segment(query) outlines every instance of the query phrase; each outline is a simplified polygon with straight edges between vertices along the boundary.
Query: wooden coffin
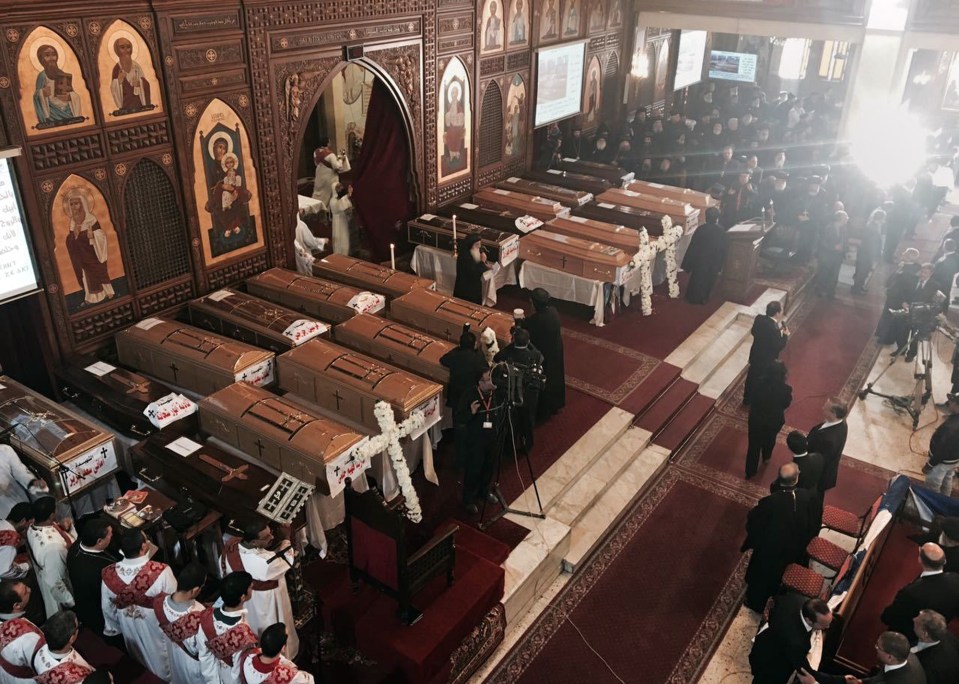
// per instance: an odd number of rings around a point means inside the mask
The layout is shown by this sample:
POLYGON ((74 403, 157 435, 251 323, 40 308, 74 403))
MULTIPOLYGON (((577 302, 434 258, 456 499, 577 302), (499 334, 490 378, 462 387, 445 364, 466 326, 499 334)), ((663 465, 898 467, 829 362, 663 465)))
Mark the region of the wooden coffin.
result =
POLYGON ((417 289, 435 289, 435 281, 362 260, 339 254, 332 254, 314 262, 313 267, 314 275, 386 295, 387 299, 401 296, 417 289))
POLYGON ((633 255, 639 250, 640 234, 638 230, 578 216, 554 219, 546 223, 545 229, 551 232, 610 245, 619 248, 629 255, 633 255))
POLYGON ((199 405, 200 426, 202 430, 273 468, 309 483, 315 483, 321 493, 334 495, 342 489, 342 474, 355 466, 361 473, 370 462, 362 463, 356 452, 359 445, 365 441, 364 436, 333 420, 326 418, 294 397, 280 397, 266 390, 243 383, 235 383, 203 399, 199 405))
POLYGON ((625 189, 644 194, 671 199, 687 203, 704 214, 706 209, 714 206, 718 206, 718 202, 707 193, 685 188, 646 181, 636 180, 627 184, 625 189))
POLYGON ((684 231, 693 231, 700 223, 701 212, 686 202, 639 193, 629 190, 613 188, 596 197, 598 202, 606 202, 624 205, 669 216, 673 224, 683 226, 684 231))
POLYGON ((541 197, 498 188, 484 188, 473 194, 473 201, 481 206, 493 209, 519 211, 544 221, 560 216, 568 216, 569 208, 556 201, 541 197))
POLYGON ((632 255, 610 245, 542 230, 521 239, 521 258, 561 271, 589 279, 607 282, 620 282, 621 269, 628 264, 632 255))
MULTIPOLYGON (((271 472, 205 440, 191 432, 187 433, 194 441, 203 445, 200 449, 184 456, 166 447, 180 437, 176 434, 168 434, 164 432, 144 440, 133 447, 132 452, 135 467, 138 473, 145 468, 147 472, 140 476, 149 481, 147 473, 160 475, 165 488, 158 482, 150 482, 154 487, 176 493, 184 493, 235 520, 246 520, 258 516, 257 505, 277 479, 271 472)), ((294 519, 292 526, 297 529, 306 525, 305 514, 302 509, 294 519)))
POLYGON ((477 225, 521 236, 543 225, 543 221, 537 218, 515 210, 503 210, 486 208, 470 202, 463 202, 442 207, 438 210, 439 214, 449 217, 456 216, 458 221, 462 220, 477 225))
POLYGON ((493 329, 501 346, 509 343, 514 318, 504 313, 432 291, 420 290, 393 300, 390 307, 390 318, 428 332, 447 341, 458 341, 465 324, 470 324, 472 330, 478 336, 487 326, 493 329))
POLYGON ((357 316, 335 327, 333 333, 336 342, 446 386, 449 380, 449 370, 439 362, 445 354, 459 345, 445 341, 409 327, 374 315, 367 314, 357 316))
MULTIPOLYGON (((137 440, 155 433, 158 429, 144 413, 150 404, 172 393, 172 389, 166 385, 124 368, 119 368, 91 356, 85 356, 55 370, 59 393, 95 418, 103 422, 120 433, 137 440)), ((192 429, 196 425, 195 414, 183 418, 177 428, 192 429)))
POLYGON ((274 354, 179 322, 157 318, 148 318, 114 336, 120 362, 142 372, 147 373, 164 381, 202 395, 210 394, 236 382, 244 381, 259 386, 270 385, 274 379, 274 354))
POLYGON ((572 211, 573 215, 617 225, 622 225, 637 230, 645 228, 651 237, 662 235, 664 229, 663 224, 664 215, 620 204, 595 201, 572 211))
POLYGON ((595 196, 614 186, 609 181, 603 178, 556 169, 549 169, 544 171, 530 170, 524 174, 524 178, 533 181, 555 185, 576 190, 587 191, 595 196))
POLYGON ((315 319, 305 317, 295 311, 248 294, 229 289, 223 289, 189 302, 188 307, 191 322, 196 326, 280 354, 315 337, 328 334, 330 326, 315 319))
POLYGON ((37 476, 47 483, 52 495, 59 499, 79 494, 104 482, 119 468, 114 435, 102 431, 63 406, 52 401, 6 376, 0 376, 0 427, 5 433, 10 445, 20 454, 24 461, 37 476))
POLYGON ((593 196, 591 192, 577 189, 573 189, 550 183, 529 180, 516 177, 511 177, 494 184, 495 188, 509 190, 552 200, 558 202, 564 206, 571 208, 580 206, 592 200, 593 196))
POLYGON ((440 404, 442 386, 371 357, 322 339, 316 339, 278 357, 278 386, 285 391, 291 392, 323 408, 341 415, 377 433, 381 430, 374 412, 374 405, 381 400, 389 403, 398 422, 404 420, 418 408, 433 416, 440 404))
POLYGON ((633 181, 635 176, 634 172, 628 172, 617 166, 610 164, 568 158, 564 158, 554 165, 558 170, 563 170, 581 174, 599 177, 609 181, 614 187, 622 187, 625 183, 633 181))
POLYGON ((273 268, 245 280, 246 289, 253 295, 334 324, 347 320, 358 313, 377 313, 385 309, 386 302, 384 296, 329 280, 304 275, 283 268, 273 268))
MULTIPOLYGON (((456 229, 458 249, 463 250, 466 237, 474 234, 479 236, 482 244, 485 248, 489 259, 505 266, 513 262, 517 257, 519 248, 519 237, 514 233, 509 233, 469 223, 458 219, 456 229)), ((453 239, 452 219, 431 214, 425 214, 407 223, 407 236, 410 243, 424 245, 451 252, 453 239)))

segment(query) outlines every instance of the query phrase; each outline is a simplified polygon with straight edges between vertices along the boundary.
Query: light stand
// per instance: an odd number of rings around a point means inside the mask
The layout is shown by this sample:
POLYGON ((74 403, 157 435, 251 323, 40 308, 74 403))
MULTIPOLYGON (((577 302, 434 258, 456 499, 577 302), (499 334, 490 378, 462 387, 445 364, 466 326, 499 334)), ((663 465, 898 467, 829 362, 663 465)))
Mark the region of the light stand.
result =
POLYGON ((932 394, 932 354, 931 335, 920 336, 918 331, 914 329, 910 332, 910 340, 894 352, 888 366, 880 372, 878 376, 858 392, 858 399, 863 400, 870 394, 884 398, 889 405, 898 413, 906 412, 912 419, 912 431, 917 431, 920 416, 932 394), (914 371, 913 376, 915 380, 912 393, 907 395, 894 395, 877 392, 873 387, 913 342, 917 345, 917 352, 914 362, 914 371), (918 340, 913 340, 913 336, 919 336, 918 340))

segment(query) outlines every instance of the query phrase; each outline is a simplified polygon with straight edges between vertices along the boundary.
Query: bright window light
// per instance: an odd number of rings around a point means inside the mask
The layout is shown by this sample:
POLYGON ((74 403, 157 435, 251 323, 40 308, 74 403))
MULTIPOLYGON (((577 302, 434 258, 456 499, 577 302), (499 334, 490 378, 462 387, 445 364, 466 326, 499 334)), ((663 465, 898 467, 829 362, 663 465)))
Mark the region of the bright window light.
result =
POLYGON ((808 60, 810 41, 806 39, 796 38, 787 38, 783 44, 778 71, 778 76, 784 80, 804 80, 808 60))
POLYGON ((865 175, 884 189, 911 180, 926 162, 926 141, 928 132, 917 116, 891 101, 877 101, 862 107, 858 116, 851 126, 850 150, 854 160, 865 175))

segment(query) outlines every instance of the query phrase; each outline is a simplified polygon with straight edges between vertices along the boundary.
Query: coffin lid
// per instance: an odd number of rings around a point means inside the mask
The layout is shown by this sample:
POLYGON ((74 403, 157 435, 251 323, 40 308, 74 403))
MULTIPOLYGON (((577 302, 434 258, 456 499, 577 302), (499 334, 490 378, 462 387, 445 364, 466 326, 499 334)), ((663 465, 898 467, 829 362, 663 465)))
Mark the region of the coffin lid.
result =
POLYGON ((558 248, 562 245, 568 248, 563 251, 573 254, 581 254, 583 258, 593 258, 599 261, 607 262, 622 266, 629 262, 630 256, 620 249, 614 246, 548 231, 541 230, 521 238, 521 243, 548 245, 558 248))
POLYGON ((608 232, 628 236, 635 236, 637 241, 639 237, 639 231, 635 229, 624 226, 587 218, 580 218, 578 217, 574 219, 570 218, 556 218, 546 222, 545 226, 553 226, 575 230, 585 225, 608 232))
POLYGON ((317 299, 345 305, 361 292, 358 288, 313 276, 303 275, 287 269, 277 268, 272 268, 248 279, 246 282, 266 288, 278 290, 283 290, 317 299))
POLYGON ((334 336, 345 333, 379 342, 390 348, 401 348, 414 355, 429 359, 434 357, 437 362, 441 356, 457 346, 453 343, 445 341, 410 327, 396 323, 372 314, 360 314, 334 327, 334 336))
POLYGON ((328 267, 332 270, 343 273, 347 273, 371 282, 380 282, 386 284, 394 280, 405 280, 418 281, 420 287, 427 287, 435 284, 431 280, 422 278, 370 262, 335 253, 327 256, 315 263, 314 266, 328 267))
POLYGON ((226 314, 281 334, 298 321, 303 320, 318 322, 300 313, 248 294, 226 288, 189 302, 190 309, 203 310, 226 314))

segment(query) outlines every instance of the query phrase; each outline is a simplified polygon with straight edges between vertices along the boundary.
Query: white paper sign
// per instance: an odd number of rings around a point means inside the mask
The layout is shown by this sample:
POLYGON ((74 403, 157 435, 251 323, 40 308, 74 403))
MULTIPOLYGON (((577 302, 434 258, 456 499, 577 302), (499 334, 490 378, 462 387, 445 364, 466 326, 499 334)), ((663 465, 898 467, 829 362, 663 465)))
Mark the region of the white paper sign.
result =
POLYGON ((608 203, 598 203, 597 207, 598 206, 605 209, 613 209, 615 205, 608 203))
POLYGON ((423 413, 424 419, 424 423, 422 427, 414 431, 411 431, 409 435, 411 439, 417 439, 425 433, 434 425, 440 422, 442 418, 442 412, 439 401, 440 395, 436 395, 421 406, 414 410, 423 413))
POLYGON ((519 230, 525 234, 543 225, 543 222, 536 218, 528 215, 524 215, 515 219, 514 224, 519 230))
POLYGON ((348 302, 348 306, 361 314, 365 313, 374 314, 385 309, 385 296, 367 291, 363 291, 356 295, 348 302))
POLYGON ((512 183, 516 183, 520 181, 521 180, 517 177, 511 177, 507 179, 506 180, 506 181, 512 183))
POLYGON ((474 204, 470 203, 464 203, 460 205, 460 206, 465 209, 472 210, 479 208, 479 205, 474 204))
POLYGON ((422 216, 421 214, 421 219, 425 221, 430 221, 436 218, 436 216, 432 214, 423 214, 422 216))
POLYGON ((295 347, 313 338, 323 334, 329 330, 329 326, 314 320, 302 319, 298 319, 283 331, 283 335, 292 341, 295 347))
POLYGON ((501 189, 493 189, 493 193, 500 195, 510 195, 510 191, 501 189))
POLYGON ((587 223, 588 219, 578 216, 571 216, 570 215, 569 220, 584 224, 587 223))
POLYGON ((113 366, 104 362, 100 361, 85 368, 85 370, 99 377, 106 375, 117 369, 113 366))
POLYGON ((262 387, 273 383, 274 379, 274 359, 271 358, 254 365, 235 375, 235 382, 246 382, 252 385, 262 387))
POLYGON ((149 330, 154 327, 164 322, 160 319, 156 318, 147 318, 137 323, 135 327, 144 330, 149 330))
POLYGON ((177 439, 166 445, 167 449, 183 457, 188 456, 202 448, 202 445, 184 436, 177 439))
POLYGON ((225 290, 221 290, 216 292, 215 292, 208 295, 208 299, 212 301, 218 302, 230 297, 235 293, 225 290))
POLYGON ((331 497, 335 497, 344 490, 346 478, 355 478, 370 467, 370 459, 362 456, 362 449, 370 439, 366 437, 349 451, 342 454, 332 461, 326 464, 326 475, 331 497))
POLYGON ((549 169, 548 168, 547 173, 558 175, 562 175, 565 173, 561 170, 553 169, 549 169))
POLYGON ((181 394, 171 393, 149 404, 143 412, 153 425, 161 429, 184 417, 191 415, 197 411, 197 404, 181 394))
POLYGON ((0 300, 15 297, 36 289, 38 285, 26 231, 26 226, 15 191, 13 158, 0 158, 0 300))

